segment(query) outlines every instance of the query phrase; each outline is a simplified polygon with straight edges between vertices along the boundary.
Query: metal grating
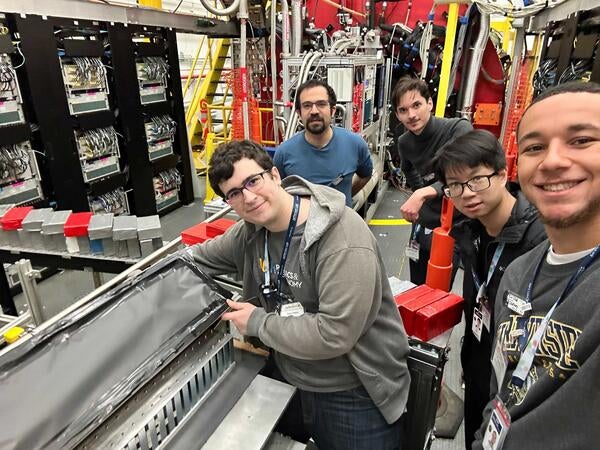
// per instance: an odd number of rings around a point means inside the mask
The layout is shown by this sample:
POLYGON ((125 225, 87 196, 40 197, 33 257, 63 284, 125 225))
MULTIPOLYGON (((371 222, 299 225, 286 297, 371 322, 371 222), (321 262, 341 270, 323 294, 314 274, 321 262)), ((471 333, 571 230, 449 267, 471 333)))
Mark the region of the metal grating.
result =
POLYGON ((225 374, 233 364, 233 341, 230 340, 202 365, 198 371, 191 376, 179 390, 164 403, 151 419, 147 421, 127 443, 123 446, 123 450, 155 450, 165 441, 166 437, 173 433, 186 417, 207 395, 211 389, 225 374))
POLYGON ((86 450, 101 448, 106 449, 126 449, 145 450, 163 448, 211 395, 235 366, 233 341, 227 324, 220 322, 215 327, 202 334, 191 344, 180 352, 174 360, 134 394, 75 447, 86 450))

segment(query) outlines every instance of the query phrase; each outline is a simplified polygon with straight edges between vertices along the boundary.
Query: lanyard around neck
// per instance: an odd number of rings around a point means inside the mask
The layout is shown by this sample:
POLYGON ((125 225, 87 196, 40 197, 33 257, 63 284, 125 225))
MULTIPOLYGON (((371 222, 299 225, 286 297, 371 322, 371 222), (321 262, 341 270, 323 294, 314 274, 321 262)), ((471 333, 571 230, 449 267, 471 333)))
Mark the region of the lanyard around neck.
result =
MULTIPOLYGON (((520 388, 524 383, 533 364, 534 357, 541 342, 552 315, 555 310, 563 301, 573 288, 580 277, 597 258, 600 254, 600 245, 593 249, 591 253, 584 258, 579 267, 572 275, 562 292, 545 316, 530 340, 525 336, 524 342, 528 342, 523 350, 521 356, 512 376, 511 383, 520 388)), ((528 286, 525 300, 531 304, 534 283, 540 272, 541 266, 548 252, 544 252, 535 269, 533 278, 528 286)), ((526 319, 523 323, 523 332, 526 334, 526 319)))
MULTIPOLYGON (((292 213, 286 234, 279 267, 276 284, 277 293, 281 293, 281 285, 284 274, 284 267, 288 256, 293 234, 296 227, 300 208, 300 197, 295 194, 292 213)), ((270 286, 271 282, 270 271, 271 271, 269 254, 268 251, 268 230, 265 230, 264 258, 266 269, 264 272, 265 285, 270 286)))
MULTIPOLYGON (((501 255, 505 246, 504 241, 497 246, 495 251, 490 265, 488 270, 487 277, 485 283, 486 289, 489 284, 494 272, 501 255)), ((473 267, 472 266, 471 270, 474 282, 476 287, 476 291, 480 290, 482 284, 473 267)))

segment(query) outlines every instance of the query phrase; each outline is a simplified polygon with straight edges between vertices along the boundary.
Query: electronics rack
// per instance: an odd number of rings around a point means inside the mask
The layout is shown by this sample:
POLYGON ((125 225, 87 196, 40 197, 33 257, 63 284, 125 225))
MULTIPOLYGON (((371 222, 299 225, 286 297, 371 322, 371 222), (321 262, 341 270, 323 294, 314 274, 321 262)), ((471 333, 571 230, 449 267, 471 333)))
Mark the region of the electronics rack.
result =
POLYGON ((19 47, 14 45, 6 19, 0 20, 0 204, 29 204, 36 203, 44 198, 39 167, 32 140, 30 128, 25 116, 21 88, 17 72, 24 64, 25 60, 19 47))
POLYGON ((573 80, 594 81, 600 83, 600 8, 575 12, 562 20, 551 21, 544 26, 544 36, 538 69, 533 78, 534 96, 551 86, 573 80))
MULTIPOLYGON (((41 171, 50 186, 47 192, 49 199, 55 201, 57 208, 78 211, 129 213, 143 216, 166 212, 193 201, 192 174, 185 126, 177 126, 185 123, 175 31, 161 27, 139 26, 108 22, 28 15, 6 14, 6 27, 18 42, 17 59, 21 62, 20 75, 27 82, 9 92, 14 98, 10 115, 3 116, 0 108, 0 121, 15 121, 24 118, 19 102, 28 103, 38 125, 41 151, 45 156, 41 171), (172 173, 178 171, 178 181, 167 208, 156 196, 153 179, 161 173, 172 173)), ((12 146, 28 139, 27 132, 19 142, 9 142, 12 146)), ((39 173, 36 165, 30 172, 39 173)), ((0 146, 3 135, 0 124, 0 146)), ((2 59, 2 45, 0 45, 0 63, 2 59)))
POLYGON ((132 178, 133 194, 130 198, 136 206, 136 211, 143 210, 147 214, 165 214, 181 205, 193 202, 193 194, 191 176, 192 171, 186 131, 183 104, 175 31, 157 27, 110 24, 107 29, 112 52, 115 77, 115 92, 119 102, 124 135, 127 142, 124 152, 129 162, 130 173, 139 175, 132 178), (160 173, 176 173, 179 181, 174 191, 169 194, 169 202, 165 203, 162 196, 156 196, 155 181, 160 173))

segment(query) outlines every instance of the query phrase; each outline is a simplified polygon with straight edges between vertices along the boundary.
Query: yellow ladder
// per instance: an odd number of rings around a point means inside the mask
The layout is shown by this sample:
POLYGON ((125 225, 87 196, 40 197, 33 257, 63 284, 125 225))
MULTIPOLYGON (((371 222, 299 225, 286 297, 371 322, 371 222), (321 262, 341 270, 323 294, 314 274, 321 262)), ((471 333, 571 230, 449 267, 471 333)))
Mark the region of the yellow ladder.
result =
MULTIPOLYGON (((228 56, 231 43, 231 39, 207 39, 207 57, 205 58, 201 73, 204 76, 196 83, 189 108, 186 112, 186 123, 188 130, 188 135, 192 146, 203 144, 202 140, 202 136, 204 132, 203 125, 198 118, 201 110, 202 100, 212 105, 221 78, 221 74, 228 56), (207 61, 211 64, 206 68, 207 61)), ((200 44, 204 46, 204 39, 200 44)))

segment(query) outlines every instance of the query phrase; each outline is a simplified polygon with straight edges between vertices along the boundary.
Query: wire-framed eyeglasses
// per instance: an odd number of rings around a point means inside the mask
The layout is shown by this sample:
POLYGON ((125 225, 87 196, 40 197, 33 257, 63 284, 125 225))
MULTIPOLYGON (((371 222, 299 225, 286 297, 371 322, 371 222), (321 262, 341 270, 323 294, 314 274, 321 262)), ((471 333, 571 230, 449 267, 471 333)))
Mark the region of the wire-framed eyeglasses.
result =
POLYGON ((479 192, 485 190, 489 188, 491 184, 491 177, 498 175, 497 170, 491 174, 487 175, 479 175, 474 177, 470 179, 465 182, 454 182, 443 186, 443 192, 446 197, 453 198, 461 196, 464 190, 465 186, 469 188, 472 192, 479 192))
POLYGON ((306 101, 301 103, 301 108, 305 111, 312 111, 314 105, 315 106, 316 106, 318 110, 326 110, 330 105, 329 101, 327 100, 319 100, 315 102, 306 101))
POLYGON ((267 169, 259 173, 249 176, 245 180, 240 187, 231 189, 224 195, 224 199, 228 204, 232 205, 241 203, 244 199, 243 190, 245 189, 253 193, 257 193, 261 189, 264 184, 264 174, 271 172, 271 169, 267 169))

